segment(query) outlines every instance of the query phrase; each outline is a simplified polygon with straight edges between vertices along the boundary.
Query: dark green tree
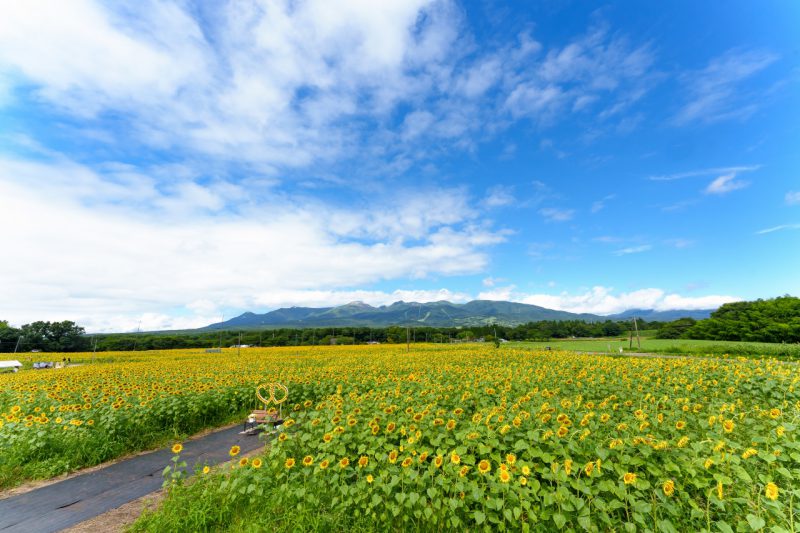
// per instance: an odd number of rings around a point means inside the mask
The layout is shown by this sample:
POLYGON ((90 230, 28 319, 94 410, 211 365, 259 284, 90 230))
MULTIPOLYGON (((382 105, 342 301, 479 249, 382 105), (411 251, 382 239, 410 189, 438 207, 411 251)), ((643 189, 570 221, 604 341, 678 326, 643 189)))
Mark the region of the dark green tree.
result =
POLYGON ((13 352, 20 334, 20 330, 9 326, 8 322, 3 319, 0 323, 0 352, 13 352))
POLYGON ((38 321, 30 324, 23 325, 20 332, 25 350, 31 350, 36 349, 51 352, 67 352, 80 351, 89 349, 90 341, 85 335, 84 328, 77 325, 73 321, 51 322, 38 321))

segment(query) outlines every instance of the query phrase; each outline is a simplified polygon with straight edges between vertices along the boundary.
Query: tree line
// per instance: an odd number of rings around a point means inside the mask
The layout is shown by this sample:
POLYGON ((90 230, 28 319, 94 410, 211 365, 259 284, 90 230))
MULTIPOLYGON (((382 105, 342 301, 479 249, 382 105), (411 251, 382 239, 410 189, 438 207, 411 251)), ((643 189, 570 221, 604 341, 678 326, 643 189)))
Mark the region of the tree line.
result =
MULTIPOLYGON (((294 328, 107 334, 86 335, 84 328, 70 321, 56 322, 37 321, 18 328, 11 327, 6 321, 0 321, 0 352, 41 350, 51 352, 152 350, 159 349, 227 347, 237 345, 266 346, 308 346, 313 345, 424 342, 442 343, 482 339, 487 342, 503 339, 511 341, 546 341, 552 339, 627 336, 632 325, 630 321, 587 322, 579 320, 562 321, 539 321, 515 326, 491 325, 460 327, 417 327, 395 326, 386 327, 294 328)), ((669 322, 654 322, 638 321, 639 330, 656 330, 656 338, 672 339, 676 338, 779 343, 800 343, 800 297, 784 296, 777 298, 725 304, 704 320, 684 318, 669 322)))
POLYGON ((87 351, 91 345, 91 339, 85 335, 85 329, 71 321, 53 322, 38 321, 24 325, 20 328, 10 327, 7 321, 0 321, 0 352, 30 351, 34 350, 50 352, 72 352, 87 351))
POLYGON ((777 298, 737 302, 725 304, 711 314, 710 318, 697 321, 690 318, 686 318, 663 324, 657 334, 657 338, 675 338, 778 343, 800 343, 800 298, 785 295, 777 298))
MULTIPOLYGON (((398 326, 382 327, 292 328, 142 333, 102 334, 86 335, 84 329, 72 322, 36 322, 17 328, 10 327, 7 322, 0 321, 0 352, 28 351, 35 350, 62 352, 85 351, 113 351, 226 347, 239 345, 262 346, 290 346, 366 344, 370 342, 389 343, 424 342, 443 343, 483 339, 487 342, 493 342, 495 338, 509 340, 544 340, 577 337, 602 337, 626 335, 631 326, 631 322, 621 321, 588 322, 573 320, 569 321, 540 321, 516 326, 492 325, 461 327, 414 327, 398 326)), ((659 327, 660 323, 639 321, 639 329, 659 327)))

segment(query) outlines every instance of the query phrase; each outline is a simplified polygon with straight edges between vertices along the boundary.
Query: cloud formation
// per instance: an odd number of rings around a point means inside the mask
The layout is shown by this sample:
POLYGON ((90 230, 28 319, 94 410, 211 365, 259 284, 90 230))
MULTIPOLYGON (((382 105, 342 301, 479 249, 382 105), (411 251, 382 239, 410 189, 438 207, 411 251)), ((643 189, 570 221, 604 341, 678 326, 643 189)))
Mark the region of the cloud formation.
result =
POLYGON ((594 113, 607 121, 641 98, 652 86, 654 54, 649 45, 637 46, 601 25, 559 47, 546 48, 526 32, 508 42, 476 49, 460 7, 446 0, 422 0, 369 3, 350 1, 332 3, 321 0, 264 2, 257 0, 211 3, 191 8, 182 2, 143 1, 135 11, 120 5, 84 0, 69 2, 34 0, 8 6, 0 23, 0 77, 15 87, 26 87, 22 103, 51 106, 49 111, 81 119, 78 133, 97 132, 111 144, 182 154, 222 164, 244 164, 261 173, 276 176, 283 169, 301 169, 317 163, 336 165, 358 157, 365 173, 400 174, 435 153, 431 141, 469 151, 484 132, 501 131, 515 118, 548 124, 556 113, 594 113), (112 129, 114 116, 128 127, 112 129))
POLYGON ((0 314, 21 322, 39 319, 76 319, 91 326, 102 317, 135 317, 163 309, 172 311, 148 316, 177 315, 175 324, 188 324, 186 316, 199 312, 205 321, 207 314, 192 302, 213 301, 215 308, 246 308, 269 303, 276 293, 296 291, 321 291, 332 294, 353 287, 399 278, 415 279, 482 272, 488 263, 487 248, 504 240, 504 234, 475 219, 466 191, 455 189, 430 189, 424 196, 401 193, 378 202, 340 208, 286 195, 270 203, 249 204, 242 189, 222 182, 199 193, 189 186, 162 191, 145 177, 113 166, 103 176, 84 166, 66 160, 38 163, 0 158, 0 207, 1 219, 15 226, 4 245, 15 252, 15 260, 0 262, 0 278, 15 281, 0 287, 0 314), (236 212, 222 219, 216 213, 229 194, 244 199, 236 212), (132 180, 138 183, 136 199, 130 200, 132 180))
POLYGON ((800 224, 783 224, 781 225, 775 226, 763 229, 756 232, 757 235, 767 234, 779 231, 800 229, 800 224))
POLYGON ((762 165, 742 165, 738 166, 720 167, 693 170, 670 174, 660 175, 652 175, 647 177, 648 180, 655 181, 671 181, 680 180, 692 177, 699 177, 717 174, 735 174, 753 171, 760 169, 762 165))
POLYGON ((530 293, 518 291, 514 285, 504 287, 497 287, 479 294, 479 298, 508 300, 576 313, 589 313, 603 315, 615 314, 631 309, 652 309, 658 311, 677 309, 695 310, 716 308, 725 303, 742 300, 741 298, 725 295, 711 295, 695 297, 688 297, 675 293, 669 293, 659 288, 649 288, 619 293, 612 287, 596 286, 581 293, 562 292, 558 294, 530 293))
POLYGON ((575 214, 575 209, 562 208, 548 207, 539 209, 538 213, 547 220, 551 222, 565 222, 571 220, 575 214))
POLYGON ((725 175, 719 176, 709 183, 705 190, 706 194, 722 195, 737 190, 747 187, 750 184, 746 181, 740 180, 736 180, 736 173, 731 173, 725 175))
POLYGON ((652 249, 652 245, 645 244, 643 245, 623 248, 615 251, 613 255, 621 256, 642 253, 648 251, 652 249))
POLYGON ((758 108, 757 99, 758 93, 754 96, 745 90, 746 82, 778 60, 775 54, 760 50, 732 49, 718 57, 712 59, 705 68, 684 74, 682 81, 687 90, 689 99, 673 118, 673 122, 678 125, 684 125, 696 122, 707 123, 736 119, 746 119, 755 113, 758 108))

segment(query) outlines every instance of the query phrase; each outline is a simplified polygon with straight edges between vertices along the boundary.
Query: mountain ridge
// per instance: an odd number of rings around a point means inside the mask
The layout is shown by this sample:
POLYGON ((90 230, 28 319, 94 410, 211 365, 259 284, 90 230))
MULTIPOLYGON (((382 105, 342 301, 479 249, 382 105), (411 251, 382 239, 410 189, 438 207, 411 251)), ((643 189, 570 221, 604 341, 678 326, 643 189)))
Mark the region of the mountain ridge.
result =
POLYGON ((358 300, 339 306, 315 308, 311 307, 286 307, 260 314, 249 311, 226 321, 212 324, 198 329, 202 331, 236 328, 321 327, 376 327, 399 326, 462 327, 497 324, 512 326, 545 320, 581 320, 592 322, 611 320, 626 320, 635 317, 649 321, 669 321, 685 317, 698 319, 707 318, 714 309, 657 311, 650 309, 633 309, 612 315, 605 316, 587 313, 575 313, 550 309, 530 304, 491 300, 473 300, 460 305, 444 300, 433 302, 405 302, 401 300, 390 304, 375 307, 358 300))

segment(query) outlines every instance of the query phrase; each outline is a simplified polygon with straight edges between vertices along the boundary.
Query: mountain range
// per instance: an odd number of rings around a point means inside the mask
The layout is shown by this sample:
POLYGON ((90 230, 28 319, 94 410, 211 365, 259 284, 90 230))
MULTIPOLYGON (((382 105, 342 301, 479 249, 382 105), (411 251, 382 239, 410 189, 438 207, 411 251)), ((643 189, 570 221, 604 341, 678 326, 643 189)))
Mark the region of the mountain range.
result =
POLYGON ((391 304, 377 307, 358 301, 339 306, 318 308, 304 307, 282 308, 262 314, 247 312, 231 319, 200 328, 204 330, 292 327, 302 328, 313 327, 366 327, 411 326, 451 327, 499 324, 512 326, 532 322, 547 320, 581 320, 591 322, 610 320, 628 320, 634 317, 648 321, 669 321, 685 317, 700 319, 707 318, 714 309, 700 310, 681 310, 659 311, 644 309, 633 309, 615 315, 603 316, 585 313, 579 314, 549 309, 534 305, 503 301, 476 300, 461 304, 456 304, 446 301, 424 303, 399 301, 391 304))

